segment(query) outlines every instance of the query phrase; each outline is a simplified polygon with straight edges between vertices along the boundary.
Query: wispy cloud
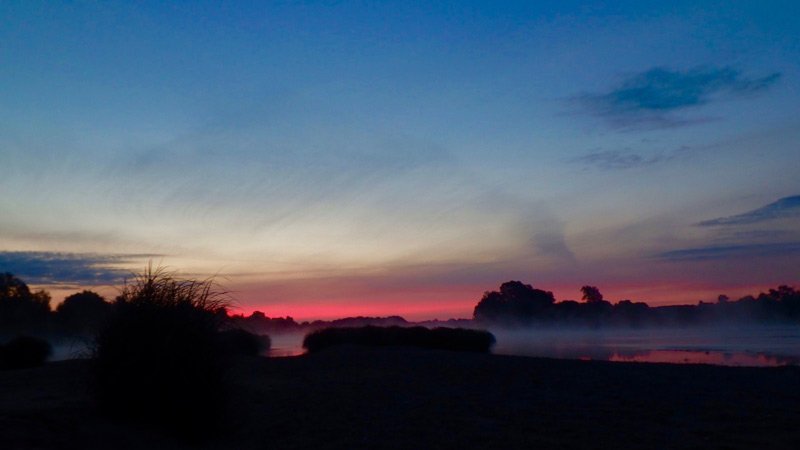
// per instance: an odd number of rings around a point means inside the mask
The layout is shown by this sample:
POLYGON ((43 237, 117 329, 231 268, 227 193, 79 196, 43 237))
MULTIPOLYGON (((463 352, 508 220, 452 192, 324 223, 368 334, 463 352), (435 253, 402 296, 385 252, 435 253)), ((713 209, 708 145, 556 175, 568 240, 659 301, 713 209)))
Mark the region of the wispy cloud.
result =
POLYGON ((800 217, 800 195, 782 198, 763 207, 737 215, 718 218, 700 222, 696 225, 703 226, 747 225, 759 223, 772 220, 796 217, 800 217))
POLYGON ((121 282, 131 275, 130 271, 122 269, 118 266, 135 260, 154 257, 159 255, 141 255, 137 254, 111 255, 46 252, 0 252, 0 272, 12 272, 30 284, 71 284, 92 285, 115 284, 121 282))
POLYGON ((569 247, 563 229, 563 223, 554 219, 538 221, 534 223, 531 234, 532 243, 537 255, 553 259, 558 262, 575 263, 576 257, 569 247))
POLYGON ((617 150, 603 150, 595 151, 573 159, 570 161, 589 167, 593 167, 605 170, 611 170, 628 169, 649 166, 674 160, 689 149, 688 147, 680 147, 682 148, 669 152, 664 152, 647 155, 628 150, 623 151, 617 150))
POLYGON ((638 127, 666 128, 687 125, 708 120, 701 118, 692 118, 679 115, 681 111, 707 104, 716 99, 728 97, 740 97, 760 92, 771 86, 780 78, 781 74, 776 72, 762 77, 746 77, 738 70, 730 67, 716 68, 700 68, 684 71, 656 67, 629 77, 608 92, 595 94, 586 94, 577 98, 592 114, 604 118, 613 126, 625 128, 638 127))
POLYGON ((694 261, 713 260, 733 258, 766 257, 774 257, 788 255, 795 255, 800 254, 800 242, 784 242, 780 243, 754 244, 712 246, 707 246, 675 250, 661 253, 655 256, 659 259, 674 261, 694 261))

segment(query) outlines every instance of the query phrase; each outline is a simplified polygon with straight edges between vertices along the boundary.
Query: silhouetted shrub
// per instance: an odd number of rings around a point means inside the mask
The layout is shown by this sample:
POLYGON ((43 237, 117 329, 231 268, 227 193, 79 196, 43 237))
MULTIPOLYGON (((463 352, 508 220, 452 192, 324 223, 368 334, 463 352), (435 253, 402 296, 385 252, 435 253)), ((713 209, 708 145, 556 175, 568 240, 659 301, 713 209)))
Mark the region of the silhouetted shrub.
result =
POLYGON ((103 297, 96 293, 88 290, 83 291, 69 296, 56 308, 56 315, 57 321, 62 330, 70 333, 89 334, 96 333, 107 318, 111 308, 111 304, 105 301, 103 297))
POLYGON ((10 369, 27 368, 42 365, 45 361, 52 353, 52 347, 46 340, 29 336, 21 336, 15 338, 3 345, 0 345, 0 368, 5 369, 10 369))
POLYGON ((536 289, 530 285, 517 281, 510 281, 502 284, 499 291, 485 292, 482 298, 474 309, 473 315, 476 320, 488 322, 499 321, 514 321, 524 323, 540 318, 548 311, 555 302, 552 292, 536 289))
POLYGON ((258 356, 271 347, 271 340, 268 335, 251 333, 251 332, 238 328, 234 328, 220 332, 220 340, 224 351, 229 354, 236 354, 250 356, 258 356))
POLYGON ((50 296, 47 292, 42 290, 31 292, 27 284, 17 277, 10 273, 0 273, 0 330, 9 331, 17 333, 40 332, 47 330, 50 315, 50 296))
POLYGON ((383 327, 367 326, 351 328, 328 328, 315 331, 307 335, 304 340, 303 345, 309 352, 315 352, 332 346, 343 345, 390 346, 405 346, 423 348, 461 351, 488 352, 495 341, 494 337, 489 331, 455 328, 440 328, 430 329, 423 327, 383 327))
POLYGON ((93 359, 96 378, 96 392, 101 408, 112 414, 153 422, 171 431, 190 437, 213 431, 219 423, 223 409, 225 394, 224 378, 225 356, 219 333, 220 318, 225 316, 218 311, 227 304, 224 295, 216 291, 211 281, 179 280, 160 269, 149 268, 132 283, 127 285, 114 304, 110 318, 98 335, 93 359))

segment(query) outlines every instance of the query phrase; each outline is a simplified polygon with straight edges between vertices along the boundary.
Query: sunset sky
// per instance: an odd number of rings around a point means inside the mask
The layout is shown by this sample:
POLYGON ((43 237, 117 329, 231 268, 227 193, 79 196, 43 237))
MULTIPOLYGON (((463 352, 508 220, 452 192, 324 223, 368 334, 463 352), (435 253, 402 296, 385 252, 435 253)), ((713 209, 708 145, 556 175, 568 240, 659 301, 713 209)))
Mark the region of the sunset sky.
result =
POLYGON ((53 293, 54 299, 86 287, 111 296, 126 277, 153 261, 192 277, 215 276, 234 295, 241 310, 302 319, 399 314, 411 319, 469 317, 482 293, 514 278, 553 292, 559 300, 579 298, 582 284, 597 285, 609 300, 643 300, 654 304, 687 303, 757 292, 779 284, 800 283, 800 1, 541 2, 187 2, 64 2, 2 1, 0 15, 0 268, 53 293))

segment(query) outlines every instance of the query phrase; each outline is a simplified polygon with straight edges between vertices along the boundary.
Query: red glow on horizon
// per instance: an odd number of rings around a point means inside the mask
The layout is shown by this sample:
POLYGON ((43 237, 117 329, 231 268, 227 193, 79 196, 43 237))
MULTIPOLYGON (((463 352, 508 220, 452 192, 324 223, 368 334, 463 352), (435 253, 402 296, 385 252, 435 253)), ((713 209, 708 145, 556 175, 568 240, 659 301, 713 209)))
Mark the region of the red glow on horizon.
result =
MULTIPOLYGON (((473 310, 485 291, 499 289, 499 285, 488 288, 474 286, 450 286, 427 289, 409 289, 387 292, 377 289, 372 292, 362 290, 349 297, 344 292, 315 296, 300 296, 298 291, 272 301, 262 300, 276 297, 269 287, 251 289, 243 293, 238 306, 232 313, 248 315, 259 310, 269 317, 291 317, 298 321, 331 320, 345 317, 368 316, 399 316, 412 321, 430 320, 465 319, 472 318, 473 310)), ((642 283, 636 285, 627 284, 598 286, 608 302, 615 303, 622 300, 642 301, 653 307, 684 304, 695 305, 700 301, 715 302, 719 294, 726 294, 735 300, 746 295, 756 295, 769 289, 762 286, 738 286, 722 290, 716 287, 687 283, 681 285, 642 283)), ((557 301, 581 299, 580 286, 556 286, 552 289, 538 285, 534 287, 553 291, 557 301)))
POLYGON ((363 302, 346 304, 338 303, 331 304, 319 303, 290 303, 268 304, 257 306, 237 308, 233 313, 248 315, 259 310, 269 317, 291 317, 297 321, 332 320, 346 317, 367 316, 375 317, 400 316, 408 320, 417 321, 434 319, 471 318, 471 311, 474 305, 470 306, 468 315, 462 314, 466 308, 463 302, 428 304, 402 304, 388 303, 363 302))
MULTIPOLYGON (((261 285, 257 283, 241 286, 234 291, 235 303, 231 313, 249 315, 259 310, 269 317, 291 317, 298 321, 328 320, 359 316, 400 316, 410 321, 460 319, 472 318, 473 309, 486 291, 497 290, 504 280, 493 283, 414 286, 411 279, 407 286, 396 282, 385 285, 362 283, 346 280, 331 279, 322 281, 306 280, 295 283, 261 285)), ((671 305, 695 305, 700 301, 715 302, 720 294, 728 295, 733 301, 749 294, 755 296, 781 284, 796 285, 800 283, 778 283, 771 285, 739 285, 723 287, 711 283, 658 281, 616 282, 587 280, 586 284, 596 285, 604 295, 606 300, 615 303, 623 300, 642 301, 653 307, 671 305)), ((118 294, 119 289, 113 286, 31 285, 32 289, 47 289, 54 298, 50 306, 55 307, 64 297, 84 289, 96 291, 110 301, 118 294)), ((545 281, 534 283, 523 278, 522 282, 531 284, 536 288, 552 291, 557 301, 581 300, 580 284, 563 282, 549 283, 545 281)))

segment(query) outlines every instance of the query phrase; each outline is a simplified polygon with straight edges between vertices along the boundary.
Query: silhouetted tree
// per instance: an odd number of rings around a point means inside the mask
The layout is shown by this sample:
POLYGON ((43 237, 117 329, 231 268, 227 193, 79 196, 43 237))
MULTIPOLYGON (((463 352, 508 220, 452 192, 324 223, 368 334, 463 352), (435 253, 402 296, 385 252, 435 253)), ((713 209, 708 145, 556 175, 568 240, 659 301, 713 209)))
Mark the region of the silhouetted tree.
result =
POLYGON ((646 324, 650 317, 651 312, 650 308, 646 303, 640 302, 633 302, 629 300, 622 300, 613 306, 613 316, 615 324, 637 327, 646 324))
POLYGON ((111 304, 105 301, 103 297, 93 291, 86 290, 69 296, 56 308, 56 315, 58 322, 66 331, 80 333, 89 333, 97 331, 106 319, 111 309, 111 304))
POLYGON ((584 285, 586 286, 581 287, 582 299, 588 303, 602 302, 604 299, 602 294, 598 288, 594 286, 584 285))
POLYGON ((529 321, 539 317, 556 302, 552 292, 536 289, 519 281, 510 281, 502 284, 499 291, 486 292, 475 308, 473 315, 476 320, 491 321, 499 320, 504 321, 529 321))
POLYGON ((699 325, 717 322, 784 323, 800 323, 800 291, 791 286, 783 285, 755 297, 751 295, 732 301, 721 295, 716 303, 700 302, 696 305, 674 305, 650 308, 646 303, 624 300, 614 305, 605 300, 597 287, 586 285, 581 288, 585 302, 581 303, 569 300, 556 303, 551 293, 533 288, 518 281, 510 281, 502 285, 499 291, 486 292, 474 309, 474 319, 480 321, 528 324, 568 323, 576 325, 597 327, 607 325, 643 326, 648 325, 674 326, 699 325))
POLYGON ((28 331, 40 331, 46 327, 50 314, 50 296, 46 291, 42 290, 31 292, 27 284, 17 277, 10 273, 1 273, 0 278, 0 330, 15 331, 23 330, 28 331))

